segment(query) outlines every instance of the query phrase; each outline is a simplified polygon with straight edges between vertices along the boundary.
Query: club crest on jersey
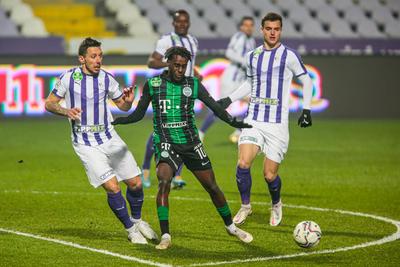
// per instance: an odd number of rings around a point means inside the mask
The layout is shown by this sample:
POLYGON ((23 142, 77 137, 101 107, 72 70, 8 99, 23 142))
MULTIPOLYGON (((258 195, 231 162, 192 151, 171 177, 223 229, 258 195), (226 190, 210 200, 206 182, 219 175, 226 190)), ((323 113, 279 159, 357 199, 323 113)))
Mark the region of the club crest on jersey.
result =
POLYGON ((169 155, 168 151, 165 151, 165 150, 161 152, 161 157, 165 158, 169 157, 169 155))
POLYGON ((154 87, 159 87, 161 85, 162 81, 160 77, 155 77, 151 79, 150 82, 151 86, 154 87))
POLYGON ((189 86, 185 86, 184 88, 183 86, 183 93, 186 97, 190 97, 192 94, 192 90, 189 86))
POLYGON ((81 81, 83 78, 83 76, 81 72, 74 72, 73 75, 73 80, 77 82, 81 81))

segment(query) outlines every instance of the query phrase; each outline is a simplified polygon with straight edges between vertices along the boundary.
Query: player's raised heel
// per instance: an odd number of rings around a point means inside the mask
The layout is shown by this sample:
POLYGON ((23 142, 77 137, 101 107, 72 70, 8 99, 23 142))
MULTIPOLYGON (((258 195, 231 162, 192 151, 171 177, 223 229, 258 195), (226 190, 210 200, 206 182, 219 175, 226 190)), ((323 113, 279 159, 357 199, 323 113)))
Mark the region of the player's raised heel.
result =
POLYGON ((163 234, 161 238, 161 240, 159 244, 155 247, 156 249, 163 250, 167 249, 172 246, 171 236, 168 234, 163 234))
POLYGON ((125 230, 128 232, 128 240, 135 244, 146 244, 148 243, 146 239, 141 233, 139 230, 138 226, 136 223, 130 228, 125 230))
POLYGON ((273 204, 271 210, 270 221, 270 225, 273 226, 277 226, 281 223, 282 217, 282 203, 280 199, 279 202, 277 204, 273 204))
POLYGON ((233 221, 236 225, 240 225, 244 223, 247 217, 251 215, 252 213, 252 209, 250 204, 246 205, 241 204, 243 205, 241 207, 239 210, 235 216, 234 215, 233 221))
POLYGON ((253 240, 253 236, 249 233, 237 227, 233 224, 229 226, 226 226, 226 229, 229 235, 236 236, 236 237, 243 242, 248 243, 252 242, 253 240))
POLYGON ((140 220, 136 222, 138 229, 142 235, 146 238, 150 240, 157 240, 158 238, 157 234, 156 233, 151 227, 148 223, 142 220, 140 220))

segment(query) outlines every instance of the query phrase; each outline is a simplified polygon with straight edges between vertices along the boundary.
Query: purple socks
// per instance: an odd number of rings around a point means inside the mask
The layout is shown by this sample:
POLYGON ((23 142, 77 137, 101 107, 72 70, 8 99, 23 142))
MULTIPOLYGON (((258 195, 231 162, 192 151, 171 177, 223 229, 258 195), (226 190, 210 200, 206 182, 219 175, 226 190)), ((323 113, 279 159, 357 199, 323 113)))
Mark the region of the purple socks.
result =
POLYGON ((276 204, 279 202, 280 198, 281 184, 281 180, 279 175, 278 174, 274 181, 270 182, 267 182, 269 191, 272 199, 272 204, 276 204))
POLYGON ((126 202, 121 193, 121 191, 117 192, 119 193, 114 193, 108 192, 107 195, 108 199, 108 203, 110 207, 116 216, 122 223, 126 229, 127 229, 133 226, 133 222, 131 220, 126 206, 126 202))
POLYGON ((134 190, 127 188, 127 189, 126 193, 127 199, 131 208, 131 214, 133 218, 138 220, 139 219, 141 218, 141 213, 144 197, 143 190, 142 188, 134 190))
POLYGON ((236 179, 238 188, 240 193, 242 204, 246 205, 250 203, 250 195, 252 183, 252 179, 251 176, 250 169, 243 169, 238 166, 237 165, 236 175, 236 179))
POLYGON ((146 148, 144 160, 142 167, 142 169, 146 169, 146 170, 150 169, 151 161, 152 157, 154 153, 153 142, 153 135, 152 133, 147 141, 146 146, 146 148))

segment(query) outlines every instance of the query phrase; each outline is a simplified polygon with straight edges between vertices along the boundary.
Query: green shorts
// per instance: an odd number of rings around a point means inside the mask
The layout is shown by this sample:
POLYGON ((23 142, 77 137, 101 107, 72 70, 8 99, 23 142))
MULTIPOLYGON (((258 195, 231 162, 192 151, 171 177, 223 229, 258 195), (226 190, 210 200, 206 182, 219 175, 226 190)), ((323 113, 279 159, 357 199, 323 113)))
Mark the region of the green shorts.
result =
POLYGON ((155 153, 155 157, 156 165, 162 162, 169 164, 175 173, 178 169, 183 162, 190 171, 202 170, 206 170, 212 168, 210 160, 207 155, 201 142, 196 144, 179 144, 167 143, 154 143, 155 153))

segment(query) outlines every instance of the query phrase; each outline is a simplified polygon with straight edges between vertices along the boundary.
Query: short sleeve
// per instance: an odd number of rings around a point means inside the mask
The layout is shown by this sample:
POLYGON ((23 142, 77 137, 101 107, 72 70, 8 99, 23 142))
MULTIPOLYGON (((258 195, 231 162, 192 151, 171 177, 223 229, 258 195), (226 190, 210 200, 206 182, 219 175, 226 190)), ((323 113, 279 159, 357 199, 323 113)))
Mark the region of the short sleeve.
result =
POLYGON ((107 74, 105 75, 108 75, 109 80, 108 95, 112 100, 115 100, 121 97, 122 96, 122 92, 119 87, 119 84, 112 75, 107 74))
POLYGON ((69 76, 65 73, 61 75, 55 85, 52 91, 53 94, 60 98, 64 98, 67 92, 67 84, 64 82, 66 81, 66 77, 64 76, 69 76))
POLYGON ((159 39, 156 44, 155 52, 159 53, 160 55, 164 56, 166 51, 170 46, 169 40, 167 38, 163 37, 164 38, 159 39))
POLYGON ((288 67, 296 77, 300 76, 307 73, 307 71, 300 56, 297 52, 290 49, 288 49, 288 55, 287 53, 288 63, 288 67))

